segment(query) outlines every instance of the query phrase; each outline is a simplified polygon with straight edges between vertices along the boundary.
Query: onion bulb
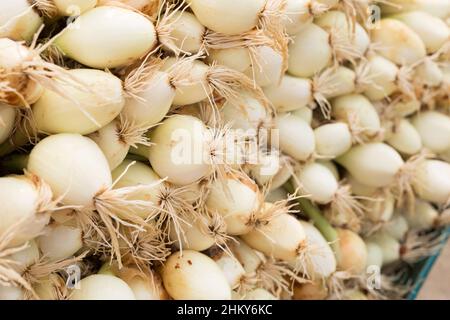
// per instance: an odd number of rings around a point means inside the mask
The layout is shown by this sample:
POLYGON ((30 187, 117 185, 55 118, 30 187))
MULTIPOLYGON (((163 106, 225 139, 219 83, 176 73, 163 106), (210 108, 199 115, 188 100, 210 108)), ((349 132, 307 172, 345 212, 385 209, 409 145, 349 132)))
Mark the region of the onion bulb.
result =
POLYGON ((404 216, 399 214, 395 214, 391 219, 390 221, 383 225, 382 230, 399 241, 402 241, 404 238, 409 229, 408 223, 404 216))
POLYGON ((250 179, 243 176, 241 177, 228 177, 223 181, 217 180, 212 183, 210 191, 206 200, 206 205, 209 210, 215 211, 222 215, 225 221, 227 229, 227 233, 231 235, 240 235, 248 233, 251 228, 249 222, 252 216, 258 208, 260 204, 261 198, 257 185, 250 179))
POLYGON ((129 286, 124 281, 117 277, 109 275, 104 275, 94 274, 82 279, 79 283, 80 289, 73 290, 70 299, 73 300, 136 300, 133 292, 129 286))
POLYGON ((46 89, 40 98, 33 106, 33 113, 37 127, 40 131, 54 134, 57 133, 70 133, 89 134, 103 127, 112 121, 121 111, 125 103, 121 81, 113 75, 99 70, 87 69, 74 69, 67 72, 74 77, 91 88, 92 92, 84 92, 79 89, 69 85, 61 86, 65 96, 47 89, 46 89))
POLYGON ((9 176, 0 178, 0 201, 2 204, 2 209, 0 215, 0 234, 5 233, 13 227, 15 230, 13 237, 10 241, 9 246, 16 246, 34 238, 40 234, 49 221, 50 217, 49 212, 53 211, 52 199, 53 195, 48 185, 39 177, 32 174, 27 174, 24 176, 9 176))
POLYGON ((279 132, 279 146, 281 151, 299 161, 304 161, 310 158, 315 149, 315 141, 314 132, 307 122, 292 114, 279 114, 276 120, 276 127, 279 132))
POLYGON ((450 117, 441 113, 434 111, 424 111, 415 116, 412 120, 412 123, 421 137, 424 146, 433 152, 438 153, 444 152, 450 148, 450 117))
POLYGON ((207 129, 201 120, 191 116, 177 115, 167 119, 152 132, 150 140, 154 143, 149 150, 149 159, 153 169, 161 177, 167 177, 167 181, 179 185, 187 185, 197 181, 208 175, 211 171, 211 166, 205 161, 204 156, 208 149, 207 143, 208 133, 207 129))
POLYGON ((384 18, 379 23, 379 27, 372 30, 372 41, 378 43, 383 46, 381 53, 384 57, 399 65, 407 65, 415 63, 426 56, 426 48, 421 38, 410 28, 402 22, 389 18, 384 18))
POLYGON ((434 227, 439 218, 439 214, 437 210, 429 203, 425 201, 417 199, 414 206, 414 212, 406 212, 405 217, 411 229, 429 229, 434 227))
MULTIPOLYGON (((301 260, 307 249, 307 238, 302 224, 294 217, 287 213, 282 213, 272 218, 265 224, 258 226, 248 233, 240 237, 251 247, 264 253, 269 256, 289 262, 301 260)), ((268 204, 265 209, 268 210, 275 204, 268 204)))
POLYGON ((363 240, 355 233, 349 230, 343 229, 337 229, 339 240, 339 255, 337 261, 337 267, 339 270, 346 271, 350 272, 354 274, 358 274, 362 273, 365 269, 367 262, 367 257, 368 255, 366 246, 363 240))
POLYGON ((225 276, 218 265, 209 257, 201 253, 190 250, 185 250, 182 252, 176 252, 171 255, 164 264, 161 274, 165 289, 173 299, 178 300, 231 300, 231 289, 225 276), (207 277, 208 281, 204 282, 207 277))
POLYGON ((151 271, 142 271, 136 268, 126 267, 116 271, 118 277, 125 281, 130 288, 133 292, 136 300, 168 300, 168 295, 163 286, 160 277, 155 273, 151 271))
POLYGON ((401 167, 403 166, 404 162, 400 155, 391 147, 382 143, 367 143, 369 144, 359 145, 354 147, 341 157, 337 158, 337 162, 346 168, 355 179, 364 184, 370 187, 385 187, 391 184, 394 180, 401 167))
POLYGON ((383 263, 383 252, 379 245, 374 242, 366 241, 367 255, 367 260, 366 267, 376 266, 380 268, 382 267, 383 263))
POLYGON ((428 54, 438 51, 448 40, 450 36, 450 29, 442 20, 428 13, 421 11, 412 11, 399 14, 392 17, 401 21, 414 31, 422 40, 426 48, 428 54))
POLYGON ((422 163, 420 163, 414 172, 413 185, 415 191, 421 199, 437 204, 443 205, 449 202, 450 196, 450 165, 449 163, 437 160, 426 160, 422 163))
POLYGON ((293 38, 293 42, 289 46, 289 63, 288 72, 295 76, 307 78, 310 77, 324 69, 330 62, 332 58, 332 49, 329 43, 329 34, 323 29, 315 24, 311 23, 306 26, 293 38))
POLYGON ((230 35, 243 33, 252 29, 257 25, 260 13, 262 12, 265 6, 265 0, 256 0, 249 2, 241 2, 238 0, 216 0, 212 1, 206 0, 189 0, 190 7, 200 22, 209 29, 217 32, 230 35))
POLYGON ((395 238, 391 236, 387 233, 381 231, 369 237, 367 241, 373 242, 379 246, 382 250, 382 254, 383 266, 390 264, 400 259, 400 244, 395 238))
POLYGON ((337 157, 345 153, 351 148, 352 144, 352 137, 351 133, 347 124, 338 122, 336 123, 325 124, 319 127, 314 130, 316 145, 316 153, 321 156, 333 158, 337 157))
POLYGON ((57 38, 54 43, 57 47, 64 55, 77 61, 87 66, 100 69, 107 68, 113 68, 131 64, 146 54, 155 47, 157 40, 156 32, 153 23, 142 15, 130 10, 112 6, 100 6, 88 11, 84 13, 74 21, 74 25, 69 25, 57 38))
POLYGON ((401 153, 408 155, 412 155, 418 153, 422 148, 422 142, 421 137, 415 127, 406 119, 401 119, 388 136, 386 142, 397 150, 401 153))
POLYGON ((2 1, 0 5, 0 38, 9 38, 16 41, 30 41, 43 23, 43 21, 39 14, 31 5, 28 0, 17 0, 13 1, 2 1))
POLYGON ((13 107, 0 102, 0 144, 6 141, 10 136, 14 128, 15 121, 17 114, 16 116, 16 111, 13 107))
POLYGON ((45 257, 51 261, 56 261, 65 259, 70 257, 83 247, 82 230, 79 228, 52 224, 44 229, 44 234, 38 237, 37 240, 40 250, 45 257))

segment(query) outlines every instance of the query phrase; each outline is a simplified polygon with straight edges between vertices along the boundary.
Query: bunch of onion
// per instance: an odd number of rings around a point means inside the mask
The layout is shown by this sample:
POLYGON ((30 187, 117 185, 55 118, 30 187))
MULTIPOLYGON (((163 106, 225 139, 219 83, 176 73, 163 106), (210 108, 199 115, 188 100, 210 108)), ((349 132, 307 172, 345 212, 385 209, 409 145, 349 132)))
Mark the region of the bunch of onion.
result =
POLYGON ((124 225, 139 229, 146 225, 146 221, 138 213, 154 207, 151 201, 138 199, 137 194, 155 189, 155 185, 161 184, 161 179, 149 185, 138 185, 120 188, 115 188, 108 163, 100 148, 90 139, 77 134, 56 134, 40 141, 33 149, 30 154, 27 167, 30 172, 35 174, 46 181, 53 192, 54 196, 58 198, 62 204, 76 207, 79 212, 80 218, 89 220, 91 225, 97 222, 91 217, 99 217, 106 228, 111 244, 105 244, 112 247, 112 257, 117 258, 120 266, 121 262, 118 239, 119 237, 117 226, 124 225))
POLYGON ((358 200, 360 197, 352 195, 351 186, 343 182, 339 182, 339 177, 323 163, 317 162, 313 162, 299 167, 292 179, 293 185, 298 188, 300 193, 306 196, 315 203, 327 206, 325 210, 327 219, 334 225, 343 227, 344 226, 353 230, 359 231, 361 224, 361 219, 365 210, 363 206, 358 200))
POLYGON ((191 250, 183 250, 183 252, 175 252, 170 256, 162 267, 161 274, 164 286, 170 296, 175 300, 184 299, 220 299, 227 300, 231 299, 231 289, 226 277, 218 265, 209 257, 199 252, 191 250), (205 275, 208 275, 208 280, 206 283, 204 280, 205 275))
POLYGON ((89 92, 89 89, 83 81, 61 67, 43 60, 40 55, 51 42, 43 46, 36 46, 38 31, 31 45, 28 47, 21 43, 5 38, 0 39, 0 101, 9 105, 17 107, 29 107, 39 99, 45 89, 58 93, 70 99, 71 97, 64 94, 65 86, 73 87, 84 92, 89 92))

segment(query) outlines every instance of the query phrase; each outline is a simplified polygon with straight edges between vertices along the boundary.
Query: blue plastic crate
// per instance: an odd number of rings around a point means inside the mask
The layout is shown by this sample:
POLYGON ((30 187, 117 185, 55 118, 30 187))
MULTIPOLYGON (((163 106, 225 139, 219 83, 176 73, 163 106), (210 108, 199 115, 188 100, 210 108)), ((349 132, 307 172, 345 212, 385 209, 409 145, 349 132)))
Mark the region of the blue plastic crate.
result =
MULTIPOLYGON (((438 253, 418 263, 414 266, 411 274, 410 275, 410 279, 413 279, 413 287, 407 297, 408 300, 415 300, 418 294, 429 274, 433 266, 440 254, 440 250, 438 253)), ((448 240, 450 236, 450 226, 442 231, 446 234, 444 242, 448 240)))

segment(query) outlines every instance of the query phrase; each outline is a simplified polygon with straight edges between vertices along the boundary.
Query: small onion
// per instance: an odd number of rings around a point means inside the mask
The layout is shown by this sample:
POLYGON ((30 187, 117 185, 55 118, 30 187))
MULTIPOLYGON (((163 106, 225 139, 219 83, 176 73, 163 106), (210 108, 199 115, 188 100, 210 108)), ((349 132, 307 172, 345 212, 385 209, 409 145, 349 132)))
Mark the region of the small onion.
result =
POLYGON ((381 248, 382 252, 383 262, 383 266, 384 266, 397 261, 400 259, 400 243, 396 239, 385 232, 378 232, 370 237, 369 236, 368 241, 373 242, 381 248))
POLYGON ((359 145, 354 147, 345 154, 337 159, 337 162, 346 168, 355 179, 364 184, 370 187, 384 187, 390 185, 394 180, 396 175, 404 163, 404 162, 400 155, 391 147, 382 143, 367 143, 369 144, 359 145))
POLYGON ((345 153, 351 148, 352 144, 352 138, 351 133, 347 124, 338 122, 338 123, 325 124, 319 127, 314 130, 316 145, 316 150, 317 154, 323 156, 333 158, 337 157, 345 153))
POLYGON ((355 274, 359 274, 364 271, 367 263, 367 257, 368 255, 366 246, 363 240, 355 233, 349 230, 341 229, 337 229, 339 240, 339 255, 337 261, 337 267, 339 270, 351 272, 355 274))
POLYGON ((207 28, 220 33, 232 35, 233 34, 239 34, 251 30, 257 25, 259 18, 259 14, 263 11, 265 4, 265 0, 256 0, 244 3, 238 0, 189 0, 190 7, 202 25, 206 26, 207 28))
POLYGON ((225 276, 218 265, 209 257, 201 253, 190 250, 185 250, 182 252, 176 252, 171 255, 164 264, 162 271, 162 278, 165 288, 171 297, 176 300, 231 300, 231 289, 225 276))
POLYGON ((405 215, 405 219, 406 218, 411 229, 428 229, 433 227, 438 219, 439 215, 438 211, 429 203, 425 201, 421 200, 416 200, 414 207, 414 212, 409 213, 408 211, 405 215))
POLYGON ((412 12, 407 12, 393 16, 392 18, 400 20, 413 30, 422 40, 429 54, 438 51, 450 37, 450 29, 442 20, 428 13, 421 11, 410 11, 412 12))
POLYGON ((12 132, 13 131, 16 117, 16 111, 13 107, 0 102, 0 144, 4 142, 8 139, 12 132))
POLYGON ((151 50, 155 46, 157 39, 155 28, 152 22, 139 13, 130 10, 112 6, 100 6, 86 12, 74 21, 74 25, 69 25, 55 41, 55 45, 61 50, 63 54, 87 66, 94 68, 112 68, 122 66, 133 63, 151 50))
POLYGON ((206 176, 211 170, 210 165, 204 161, 204 156, 205 148, 207 148, 205 139, 208 135, 207 129, 201 120, 191 116, 177 115, 166 120, 152 132, 150 140, 154 143, 149 149, 149 159, 153 169, 162 178, 167 177, 168 181, 178 185, 188 185, 206 176))
POLYGON ((289 61, 288 72, 295 76, 307 78, 310 77, 324 69, 330 62, 332 57, 332 49, 329 42, 330 35, 320 27, 315 24, 311 23, 304 28, 293 38, 293 42, 289 46, 289 61))
POLYGON ((94 274, 82 279, 79 283, 81 289, 74 289, 70 298, 72 300, 136 300, 133 292, 129 286, 124 281, 117 277, 109 275, 104 275, 94 274))
POLYGON ((449 163, 437 160, 427 160, 420 164, 415 171, 415 176, 413 182, 413 186, 415 191, 420 198, 427 201, 438 204, 447 204, 450 198, 450 165, 449 163))
POLYGON ((256 288, 258 289, 254 289, 246 293, 243 300, 278 300, 276 297, 266 290, 261 288, 256 288))
POLYGON ((206 205, 209 209, 217 212, 222 215, 226 223, 227 229, 227 233, 233 235, 240 235, 248 233, 251 227, 248 223, 252 215, 257 209, 261 200, 257 186, 251 179, 245 178, 240 179, 234 178, 226 178, 225 181, 214 181, 211 187, 210 192, 206 200, 206 205))
POLYGON ((74 77, 91 88, 92 92, 84 92, 72 86, 66 85, 61 87, 66 97, 54 92, 46 89, 41 97, 33 106, 33 113, 38 129, 44 132, 51 133, 70 133, 89 134, 110 123, 121 111, 125 103, 121 81, 113 75, 99 70, 87 69, 73 69, 68 72, 74 77))
POLYGON ((390 221, 383 225, 382 230, 399 241, 402 241, 404 238, 409 229, 408 223, 405 217, 399 214, 397 214, 392 217, 390 221))
POLYGON ((383 47, 381 54, 388 59, 399 65, 405 65, 412 64, 425 57, 426 53, 425 45, 419 36, 410 28, 405 24, 397 20, 385 18, 379 22, 379 27, 372 30, 372 41, 380 43, 383 47))
POLYGON ((37 240, 40 250, 45 257, 52 261, 62 260, 70 257, 83 247, 82 230, 78 228, 61 225, 50 225, 44 230, 44 234, 38 237, 37 240))
POLYGON ((308 159, 313 153, 315 149, 315 139, 313 130, 303 119, 291 114, 280 114, 276 120, 276 127, 279 131, 279 144, 281 151, 297 160, 303 161, 308 159))
POLYGON ((429 149, 433 152, 438 153, 444 152, 450 148, 450 117, 438 112, 434 111, 426 111, 418 114, 412 119, 412 123, 418 132, 422 140, 425 147, 429 149))
POLYGON ((38 12, 34 10, 28 0, 16 0, 14 1, 2 1, 0 4, 0 38, 9 38, 16 41, 30 41, 34 35, 42 25, 43 21, 38 12))
POLYGON ((366 241, 367 255, 367 260, 366 267, 376 266, 380 268, 382 267, 383 263, 383 252, 379 245, 373 242, 366 241))
POLYGON ((402 154, 412 155, 418 153, 422 148, 422 142, 421 137, 418 132, 412 124, 406 119, 401 119, 398 124, 393 131, 388 137, 386 141, 389 144, 402 154))

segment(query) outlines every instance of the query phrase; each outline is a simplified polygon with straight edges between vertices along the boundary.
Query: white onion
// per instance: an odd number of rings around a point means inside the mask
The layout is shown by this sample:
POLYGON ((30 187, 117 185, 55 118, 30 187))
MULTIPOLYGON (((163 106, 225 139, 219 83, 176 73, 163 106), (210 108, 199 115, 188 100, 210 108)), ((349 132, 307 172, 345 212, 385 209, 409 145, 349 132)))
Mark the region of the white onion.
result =
POLYGON ((397 214, 390 218, 392 219, 385 224, 384 223, 382 230, 399 241, 403 240, 406 234, 409 229, 408 223, 404 216, 400 215, 401 214, 397 214))
POLYGON ((333 199, 339 187, 338 182, 332 172, 324 165, 316 162, 314 162, 306 165, 299 169, 296 175, 296 179, 292 179, 295 185, 297 180, 301 184, 296 187, 300 187, 303 193, 309 195, 313 201, 322 204, 330 203, 333 199))
POLYGON ((176 300, 227 300, 231 299, 231 289, 224 274, 216 263, 209 257, 201 253, 190 250, 183 250, 183 252, 176 252, 171 255, 164 264, 162 271, 162 278, 165 288, 171 297, 176 300))
POLYGON ((367 267, 376 266, 380 268, 382 267, 383 263, 383 252, 379 245, 374 242, 372 242, 366 241, 367 255, 367 261, 366 265, 367 267))
POLYGON ((13 131, 16 117, 16 111, 13 107, 0 102, 0 144, 4 142, 8 139, 12 132, 13 131))
POLYGON ((85 92, 72 86, 67 85, 63 85, 61 89, 66 96, 62 96, 56 92, 46 89, 41 97, 33 106, 33 113, 38 129, 44 132, 53 133, 72 133, 89 134, 110 123, 121 111, 125 103, 121 81, 113 75, 99 70, 87 69, 74 69, 69 71, 70 75, 74 77, 89 87, 93 91, 85 92))
POLYGON ((57 10, 57 14, 61 16, 71 16, 78 15, 87 11, 93 8, 97 5, 97 0, 51 0, 53 4, 57 10))
POLYGON ((316 150, 317 154, 323 156, 333 158, 337 157, 345 153, 351 148, 352 144, 352 136, 347 124, 337 122, 339 123, 335 123, 325 124, 319 127, 314 130, 316 145, 316 150))
POLYGON ((33 149, 30 154, 28 164, 28 170, 45 180, 50 186, 56 197, 62 197, 61 202, 68 205, 77 205, 86 206, 93 205, 93 200, 97 193, 111 186, 112 182, 111 174, 107 161, 105 157, 99 148, 93 141, 78 134, 56 134, 48 137, 40 141, 33 149))
POLYGON ((431 14, 437 17, 444 19, 450 15, 450 6, 447 0, 391 0, 392 4, 381 4, 382 11, 387 14, 402 12, 414 11, 417 10, 426 12, 431 14))
POLYGON ((398 151, 405 154, 410 155, 418 153, 422 148, 422 142, 421 137, 418 132, 412 124, 406 119, 401 119, 387 139, 386 142, 396 149, 398 151))
POLYGON ((136 300, 133 292, 129 286, 124 281, 117 277, 109 275, 104 275, 94 274, 82 279, 79 283, 81 289, 74 289, 70 298, 72 300, 136 300))
POLYGON ((227 233, 231 235, 240 235, 245 234, 251 230, 251 226, 248 223, 252 215, 257 209, 261 200, 257 186, 251 179, 245 178, 240 179, 230 177, 232 178, 226 178, 225 181, 214 181, 212 185, 206 201, 206 205, 209 209, 217 212, 222 215, 226 223, 227 229, 227 233))
POLYGON ((346 271, 356 274, 359 274, 364 271, 367 263, 367 255, 368 255, 366 246, 363 240, 355 233, 349 230, 341 229, 337 229, 339 240, 339 255, 337 261, 337 266, 339 270, 346 271))
POLYGON ((176 228, 172 225, 169 232, 170 241, 174 241, 174 244, 179 248, 185 250, 185 249, 199 251, 203 251, 211 247, 216 243, 215 238, 211 235, 207 234, 204 229, 204 222, 198 218, 195 222, 191 222, 191 225, 181 224, 181 232, 183 236, 179 237, 176 232, 176 228))
POLYGON ((144 87, 140 88, 139 92, 134 93, 134 97, 127 98, 122 113, 128 119, 134 122, 134 125, 146 127, 158 123, 167 115, 176 95, 176 90, 171 84, 171 78, 169 73, 158 71, 146 82, 144 87))
POLYGON ((278 300, 276 297, 266 290, 261 288, 257 288, 255 289, 250 291, 246 293, 245 293, 243 301, 244 300, 278 300))
POLYGON ((20 245, 27 241, 32 239, 38 235, 49 221, 50 216, 44 211, 47 206, 50 209, 49 205, 52 199, 52 194, 48 187, 42 180, 35 176, 30 175, 28 176, 9 176, 0 178, 0 201, 2 204, 2 209, 0 213, 0 233, 4 233, 11 228, 19 223, 19 227, 8 245, 9 247, 20 245))
POLYGON ((414 207, 414 212, 406 212, 405 217, 407 220, 410 227, 414 229, 428 229, 433 227, 438 219, 439 215, 438 211, 429 203, 425 201, 421 200, 416 200, 414 207))
POLYGON ((303 0, 287 0, 285 9, 284 7, 283 24, 287 33, 290 35, 294 35, 300 32, 302 28, 313 22, 314 14, 320 14, 320 12, 326 10, 327 6, 320 6, 317 1, 303 0))
POLYGON ((412 123, 418 132, 422 140, 425 147, 429 149, 433 152, 438 153, 444 152, 450 148, 450 117, 438 112, 434 111, 426 111, 420 113, 412 119, 412 123))
POLYGON ((330 63, 332 56, 332 49, 329 43, 330 36, 327 32, 315 24, 311 23, 304 28, 294 37, 293 41, 289 46, 289 63, 288 72, 295 76, 308 78, 325 68, 330 63))
POLYGON ((285 74, 282 78, 280 83, 264 88, 264 92, 267 97, 277 109, 278 112, 283 112, 292 111, 308 105, 312 103, 313 99, 312 86, 312 82, 308 79, 293 77, 285 74))
POLYGON ((294 115, 301 118, 302 119, 307 123, 310 125, 312 124, 313 112, 311 108, 305 107, 303 107, 298 109, 291 113, 294 115))
POLYGON ((439 50, 450 37, 450 29, 442 20, 428 13, 421 11, 412 11, 403 13, 393 16, 393 18, 401 21, 413 30, 421 39, 425 45, 428 53, 433 53, 439 50))
POLYGON ((257 25, 259 18, 259 14, 263 11, 265 4, 265 0, 253 0, 249 2, 242 2, 238 0, 189 0, 190 7, 201 24, 214 31, 225 34, 239 34, 251 30, 257 25))
POLYGON ((117 272, 119 277, 124 280, 133 292, 136 300, 168 300, 168 295, 163 286, 160 277, 155 273, 151 271, 142 271, 138 269, 130 268, 126 267, 121 269, 117 272))
POLYGON ((9 38, 13 40, 19 41, 23 40, 27 41, 31 40, 34 35, 43 23, 43 21, 38 12, 33 9, 28 0, 17 0, 13 1, 2 1, 0 4, 0 38, 9 38))
POLYGON ((246 272, 238 260, 234 256, 230 256, 229 253, 221 252, 217 255, 212 256, 212 258, 217 264, 220 268, 225 276, 231 288, 236 288, 240 283, 246 272))
POLYGON ((362 130, 360 134, 363 138, 365 136, 370 137, 379 133, 381 128, 380 119, 375 108, 369 100, 362 95, 354 94, 350 94, 335 98, 332 102, 332 113, 335 118, 343 121, 349 124, 350 130, 355 127, 355 131, 362 130))
POLYGON ((389 60, 381 56, 377 55, 372 55, 367 61, 364 66, 364 68, 367 68, 368 77, 371 81, 368 83, 363 85, 364 93, 370 100, 375 101, 383 99, 393 93, 397 88, 396 82, 399 70, 395 64, 389 60))
POLYGON ((315 139, 313 130, 306 122, 299 117, 288 113, 289 114, 280 114, 276 119, 276 127, 279 131, 279 147, 283 152, 297 160, 303 161, 308 159, 313 153, 315 149, 315 139))
POLYGON ((214 49, 210 49, 209 55, 207 59, 209 63, 215 62, 219 64, 227 66, 232 69, 240 72, 244 72, 250 68, 252 63, 250 55, 250 51, 246 48, 242 47, 231 47, 233 48, 214 49))
POLYGON ((419 36, 411 29, 406 25, 400 21, 388 18, 384 18, 379 23, 379 27, 372 30, 372 42, 378 42, 383 48, 380 54, 399 65, 405 65, 412 64, 425 57, 426 53, 425 45, 419 36))
POLYGON ((399 260, 400 258, 400 248, 401 248, 400 244, 396 239, 385 232, 377 232, 376 234, 369 237, 368 241, 374 242, 376 244, 381 248, 382 252, 383 262, 383 266, 384 266, 399 260))
POLYGON ((166 120, 152 132, 151 140, 154 144, 149 149, 149 159, 153 169, 162 178, 167 177, 168 181, 178 185, 186 185, 197 181, 209 174, 211 170, 210 164, 204 162, 204 152, 207 152, 207 141, 208 133, 206 128, 202 121, 192 116, 176 115, 166 120))
POLYGON ((184 12, 176 12, 172 15, 168 17, 167 23, 171 25, 171 29, 167 36, 160 36, 158 40, 163 44, 165 49, 172 51, 176 54, 182 53, 198 53, 203 44, 203 39, 206 29, 197 19, 192 13, 182 11, 184 12))
POLYGON ((413 186, 416 193, 421 199, 438 204, 447 204, 450 198, 450 165, 449 163, 437 160, 426 160, 416 168, 414 173, 413 186))
POLYGON ((313 278, 324 279, 329 277, 332 273, 336 271, 336 266, 337 264, 335 256, 330 246, 327 241, 322 235, 319 230, 310 223, 301 221, 301 223, 305 231, 308 243, 312 248, 308 258, 310 263, 311 264, 307 264, 307 274, 313 278))
POLYGON ((442 84, 444 80, 444 74, 440 67, 438 63, 427 57, 420 65, 415 68, 414 73, 414 77, 418 83, 431 87, 436 87, 442 84))
POLYGON ((307 245, 306 235, 303 227, 297 219, 291 215, 283 212, 283 214, 277 215, 266 224, 260 226, 248 233, 240 237, 251 247, 264 253, 265 254, 288 262, 297 260, 302 252, 305 252, 307 245))
POLYGON ((100 6, 84 13, 74 21, 74 25, 68 26, 62 34, 56 39, 55 44, 65 55, 87 66, 100 69, 105 68, 112 68, 130 64, 146 54, 154 47, 157 41, 155 29, 151 21, 147 19, 142 15, 133 11, 117 7, 109 6, 100 6))
POLYGON ((19 287, 11 286, 6 286, 0 285, 0 300, 24 300, 25 293, 23 289, 19 287))
POLYGON ((82 231, 80 228, 70 227, 62 225, 50 225, 44 230, 44 234, 38 237, 37 240, 40 250, 45 257, 52 261, 56 261, 68 258, 75 254, 83 246, 82 231))
POLYGON ((229 101, 225 102, 221 109, 221 113, 224 122, 231 123, 233 128, 246 130, 251 129, 255 130, 266 124, 268 118, 270 118, 268 111, 265 107, 261 102, 245 93, 242 93, 242 98, 240 102, 231 102, 229 101))
POLYGON ((359 145, 354 147, 345 154, 337 159, 338 163, 345 167, 350 173, 355 178, 362 183, 370 187, 384 187, 390 185, 394 180, 396 175, 404 163, 400 155, 391 147, 382 143, 367 143, 369 144, 359 145))
POLYGON ((237 241, 233 241, 230 245, 230 248, 233 254, 239 261, 244 268, 245 272, 249 274, 256 272, 261 265, 263 261, 261 257, 261 253, 253 249, 249 246, 241 239, 234 239, 237 241))
POLYGON ((254 56, 257 60, 250 67, 243 72, 243 73, 256 82, 256 84, 262 87, 273 85, 279 82, 280 79, 283 74, 284 70, 283 71, 284 65, 283 56, 277 51, 273 48, 269 46, 258 46, 254 48, 254 56))

